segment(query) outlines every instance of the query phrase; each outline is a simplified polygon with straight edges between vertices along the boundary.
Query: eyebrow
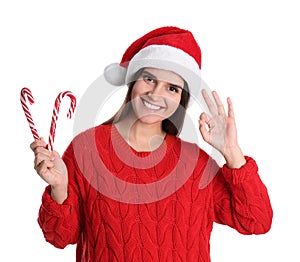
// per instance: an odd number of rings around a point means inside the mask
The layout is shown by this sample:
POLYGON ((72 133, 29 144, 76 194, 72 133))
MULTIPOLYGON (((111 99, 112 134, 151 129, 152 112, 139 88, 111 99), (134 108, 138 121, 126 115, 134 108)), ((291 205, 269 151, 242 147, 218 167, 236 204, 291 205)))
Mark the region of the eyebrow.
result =
MULTIPOLYGON (((149 74, 149 75, 157 80, 157 77, 148 71, 146 70, 145 69, 142 73, 142 74, 146 73, 144 74, 149 74)), ((168 82, 168 84, 172 86, 183 90, 184 88, 182 86, 178 85, 168 82)))

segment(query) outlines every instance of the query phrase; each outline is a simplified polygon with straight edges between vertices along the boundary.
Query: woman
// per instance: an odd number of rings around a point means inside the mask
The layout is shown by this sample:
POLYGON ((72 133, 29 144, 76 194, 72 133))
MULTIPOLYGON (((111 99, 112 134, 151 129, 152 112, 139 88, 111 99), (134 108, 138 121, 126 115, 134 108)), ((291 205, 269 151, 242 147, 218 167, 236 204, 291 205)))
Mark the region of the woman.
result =
POLYGON ((228 110, 227 114, 216 92, 212 92, 214 102, 210 98, 208 92, 200 88, 201 51, 193 36, 189 31, 174 27, 162 27, 152 31, 137 40, 126 50, 120 63, 108 66, 104 73, 108 82, 115 85, 128 84, 128 91, 124 103, 118 112, 109 120, 103 124, 83 132, 74 139, 61 159, 57 152, 49 152, 43 140, 35 141, 30 145, 35 154, 35 170, 49 184, 43 196, 38 221, 48 242, 61 249, 70 244, 77 244, 77 261, 210 261, 209 248, 210 233, 214 222, 230 226, 243 234, 264 234, 270 229, 272 218, 272 210, 266 188, 259 178, 257 165, 253 159, 244 155, 238 144, 232 101, 227 98, 228 110), (200 114, 199 129, 204 140, 219 151, 224 157, 226 164, 221 168, 202 150, 196 145, 181 140, 178 136, 183 125, 186 109, 191 101, 200 95, 200 90, 209 112, 200 114))

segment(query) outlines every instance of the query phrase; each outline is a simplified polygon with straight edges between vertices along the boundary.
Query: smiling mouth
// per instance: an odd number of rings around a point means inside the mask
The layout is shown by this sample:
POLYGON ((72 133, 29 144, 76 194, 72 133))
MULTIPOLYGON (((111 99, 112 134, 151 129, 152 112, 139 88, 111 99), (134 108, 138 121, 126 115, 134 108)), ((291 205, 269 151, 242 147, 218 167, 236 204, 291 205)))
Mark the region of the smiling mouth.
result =
POLYGON ((147 108, 151 110, 158 110, 162 108, 161 106, 154 105, 143 99, 142 98, 143 105, 147 108))

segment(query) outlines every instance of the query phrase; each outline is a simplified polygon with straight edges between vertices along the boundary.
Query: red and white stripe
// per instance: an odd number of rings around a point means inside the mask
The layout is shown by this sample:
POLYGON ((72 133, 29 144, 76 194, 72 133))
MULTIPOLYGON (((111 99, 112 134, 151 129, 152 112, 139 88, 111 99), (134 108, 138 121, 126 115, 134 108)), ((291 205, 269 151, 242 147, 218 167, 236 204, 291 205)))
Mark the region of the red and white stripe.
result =
POLYGON ((29 126, 35 140, 39 140, 39 136, 33 120, 31 114, 27 105, 27 100, 28 100, 30 104, 34 104, 34 99, 31 92, 31 90, 25 87, 21 89, 20 98, 21 104, 26 117, 29 124, 29 126))
POLYGON ((50 129, 49 141, 48 145, 48 149, 52 151, 53 151, 54 138, 55 138, 56 125, 58 117, 60 106, 62 99, 66 96, 68 96, 71 100, 71 102, 69 110, 67 116, 69 118, 71 118, 74 112, 76 105, 76 99, 74 95, 69 91, 64 91, 66 92, 61 92, 56 98, 53 110, 52 119, 50 129))

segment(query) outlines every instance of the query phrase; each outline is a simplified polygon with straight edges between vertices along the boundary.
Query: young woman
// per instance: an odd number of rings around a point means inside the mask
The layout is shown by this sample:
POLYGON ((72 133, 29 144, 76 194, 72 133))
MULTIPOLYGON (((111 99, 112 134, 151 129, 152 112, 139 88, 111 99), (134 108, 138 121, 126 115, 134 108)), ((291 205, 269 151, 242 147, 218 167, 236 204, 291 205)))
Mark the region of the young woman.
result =
POLYGON ((227 98, 228 109, 227 113, 216 91, 212 92, 213 102, 206 90, 200 88, 201 51, 193 36, 189 31, 174 27, 163 27, 154 30, 135 41, 125 52, 120 64, 114 64, 106 68, 104 73, 107 81, 115 85, 128 84, 128 91, 124 103, 117 113, 108 121, 81 133, 74 139, 61 158, 57 152, 49 152, 46 148, 46 144, 43 139, 32 142, 31 147, 35 154, 34 166, 37 172, 49 185, 43 196, 38 220, 47 241, 60 249, 69 244, 77 244, 77 261, 210 261, 210 236, 214 222, 230 226, 243 234, 264 234, 270 229, 272 218, 272 210, 267 191, 258 174, 258 168, 254 159, 243 154, 238 142, 232 102, 227 98), (201 94, 210 112, 200 114, 199 123, 199 130, 204 140, 219 151, 224 157, 226 164, 222 167, 218 167, 211 157, 195 144, 186 142, 178 137, 184 122, 185 113, 191 99, 197 99, 201 94))

